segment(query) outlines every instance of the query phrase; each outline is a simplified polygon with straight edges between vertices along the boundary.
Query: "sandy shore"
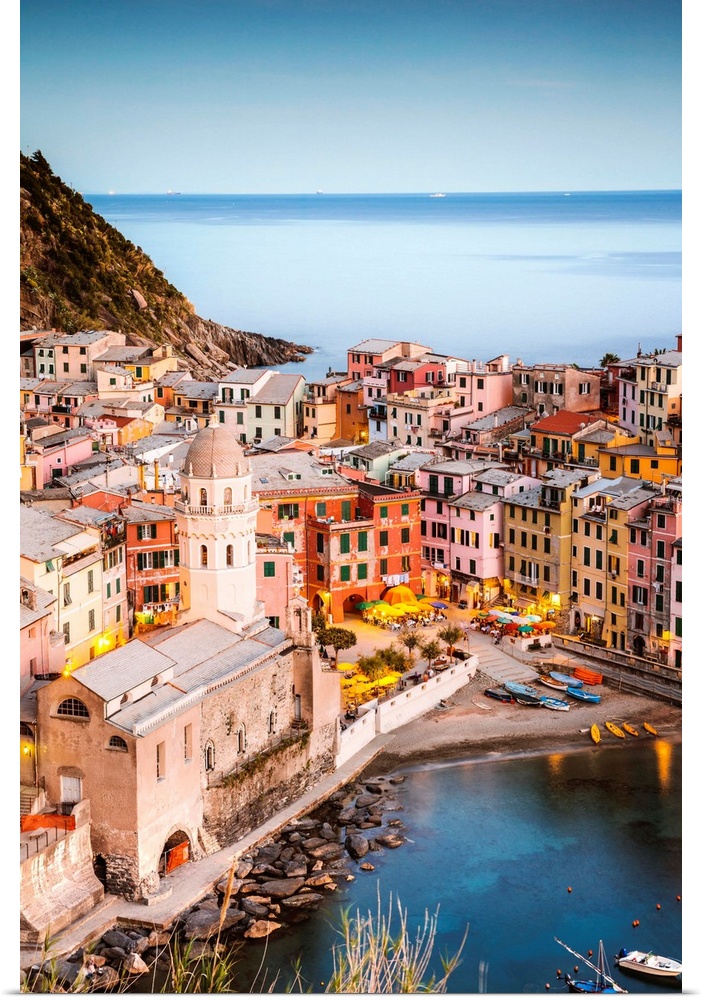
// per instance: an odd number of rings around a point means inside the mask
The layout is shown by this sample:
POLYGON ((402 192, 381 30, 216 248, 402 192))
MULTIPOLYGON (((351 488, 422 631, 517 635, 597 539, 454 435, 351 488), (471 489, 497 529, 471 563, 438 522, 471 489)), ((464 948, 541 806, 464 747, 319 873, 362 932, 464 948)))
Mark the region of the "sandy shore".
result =
POLYGON ((446 709, 437 708, 393 733, 387 748, 374 761, 366 773, 385 773, 418 764, 465 758, 492 759, 497 755, 514 755, 582 750, 598 751, 589 734, 591 724, 596 722, 602 731, 602 740, 599 747, 630 744, 653 738, 642 729, 644 720, 653 725, 661 737, 678 741, 682 738, 682 708, 633 693, 623 693, 604 686, 601 704, 572 703, 568 712, 500 703, 482 693, 489 682, 479 672, 472 682, 448 699, 446 709), (639 737, 627 735, 624 741, 605 731, 605 720, 617 723, 628 722, 639 730, 639 737))

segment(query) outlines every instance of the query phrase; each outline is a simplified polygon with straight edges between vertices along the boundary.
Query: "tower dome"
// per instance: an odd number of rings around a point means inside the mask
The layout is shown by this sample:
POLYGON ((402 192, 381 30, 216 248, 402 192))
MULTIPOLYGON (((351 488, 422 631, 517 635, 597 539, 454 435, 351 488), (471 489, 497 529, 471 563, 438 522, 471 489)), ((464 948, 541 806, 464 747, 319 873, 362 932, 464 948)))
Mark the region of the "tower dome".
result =
POLYGON ((198 432, 192 442, 186 454, 183 464, 182 471, 188 476, 199 479, 228 478, 250 474, 250 464, 243 452, 241 445, 234 432, 226 426, 213 420, 209 425, 198 432))

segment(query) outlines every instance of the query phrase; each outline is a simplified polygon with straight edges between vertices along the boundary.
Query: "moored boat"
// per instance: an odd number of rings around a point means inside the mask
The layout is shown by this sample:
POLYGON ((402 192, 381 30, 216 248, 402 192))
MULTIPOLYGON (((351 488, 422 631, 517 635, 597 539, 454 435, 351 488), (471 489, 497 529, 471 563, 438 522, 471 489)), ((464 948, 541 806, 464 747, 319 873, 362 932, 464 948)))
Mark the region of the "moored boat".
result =
POLYGON ((625 739, 625 732, 618 726, 616 724, 609 721, 605 721, 605 726, 610 733, 618 738, 625 739))
POLYGON ((558 681, 548 675, 540 675, 538 678, 539 682, 543 685, 556 690, 566 691, 568 685, 564 682, 558 681))
POLYGON ((578 688, 582 687, 583 681, 571 675, 566 674, 554 671, 550 671, 549 676, 553 679, 564 683, 568 686, 578 688))
POLYGON ((542 697, 535 688, 529 685, 520 683, 507 681, 503 685, 513 696, 518 704, 529 706, 540 706, 542 697))
POLYGON ((595 744, 598 744, 601 740, 601 735, 599 727, 596 723, 593 723, 590 728, 590 734, 592 739, 595 744))
POLYGON ((638 950, 629 951, 623 947, 615 958, 615 964, 622 969, 646 976, 671 979, 682 975, 682 963, 677 960, 657 955, 652 952, 645 952, 638 950))
POLYGON ((628 734, 633 736, 638 737, 639 733, 637 729, 632 725, 628 723, 622 723, 622 729, 628 734))
POLYGON ((542 707, 544 707, 552 710, 567 711, 570 709, 570 705, 566 700, 548 696, 541 696, 540 700, 542 707))
POLYGON ((647 722, 644 722, 643 725, 644 730, 651 735, 655 736, 659 735, 657 731, 652 725, 647 722))
POLYGON ((583 688, 568 686, 566 693, 570 696, 581 701, 596 704, 600 703, 601 699, 601 696, 584 690, 583 688))
POLYGON ((558 969, 557 978, 564 980, 569 992, 578 993, 600 994, 627 993, 628 991, 619 985, 611 978, 602 940, 600 939, 596 964, 555 937, 557 942, 596 973, 596 979, 575 979, 568 974, 563 974, 558 969))
POLYGON ((485 689, 484 694, 488 697, 506 703, 514 703, 514 698, 510 692, 503 687, 490 687, 485 689))

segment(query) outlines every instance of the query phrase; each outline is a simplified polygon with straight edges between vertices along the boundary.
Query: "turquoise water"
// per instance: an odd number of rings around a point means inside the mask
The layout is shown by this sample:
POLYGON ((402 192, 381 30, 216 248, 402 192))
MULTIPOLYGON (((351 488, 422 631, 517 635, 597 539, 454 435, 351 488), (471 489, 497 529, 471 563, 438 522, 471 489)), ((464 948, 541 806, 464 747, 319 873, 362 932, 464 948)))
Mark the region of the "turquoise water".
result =
POLYGON ((376 871, 356 871, 356 880, 340 890, 311 919, 263 945, 247 945, 245 969, 281 969, 281 984, 298 956, 309 990, 322 993, 331 969, 331 949, 336 942, 340 909, 377 913, 379 893, 384 912, 391 897, 407 909, 411 930, 422 925, 425 911, 438 914, 437 956, 457 950, 467 926, 468 934, 461 965, 449 980, 450 993, 527 993, 566 993, 556 978, 556 968, 571 972, 577 961, 553 940, 556 936, 584 955, 602 938, 614 977, 630 992, 679 992, 680 986, 638 979, 613 969, 612 956, 621 948, 643 948, 671 957, 682 958, 682 896, 681 746, 661 739, 615 748, 599 747, 567 754, 423 767, 406 771, 406 781, 396 788, 407 843, 398 849, 369 855, 376 871))
POLYGON ((300 366, 287 366, 311 379, 346 367, 346 348, 368 338, 404 339, 428 345, 438 352, 485 360, 504 352, 529 364, 552 360, 595 365, 606 351, 633 358, 640 343, 644 351, 673 346, 682 324, 681 290, 682 206, 680 192, 561 193, 477 195, 447 193, 441 200, 422 195, 290 196, 197 195, 85 196, 95 210, 149 255, 169 280, 192 301, 199 315, 238 328, 312 345, 317 352, 300 366))

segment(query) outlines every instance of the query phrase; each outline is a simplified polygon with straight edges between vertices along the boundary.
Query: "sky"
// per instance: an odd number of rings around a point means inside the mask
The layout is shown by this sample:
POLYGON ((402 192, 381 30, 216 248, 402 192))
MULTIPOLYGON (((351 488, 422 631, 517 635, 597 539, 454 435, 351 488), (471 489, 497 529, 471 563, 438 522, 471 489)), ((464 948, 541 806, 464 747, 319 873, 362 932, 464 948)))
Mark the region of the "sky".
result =
POLYGON ((40 149, 56 173, 79 192, 154 193, 243 193, 487 191, 665 189, 682 188, 682 34, 683 0, 19 0, 20 147, 25 154, 40 149))

